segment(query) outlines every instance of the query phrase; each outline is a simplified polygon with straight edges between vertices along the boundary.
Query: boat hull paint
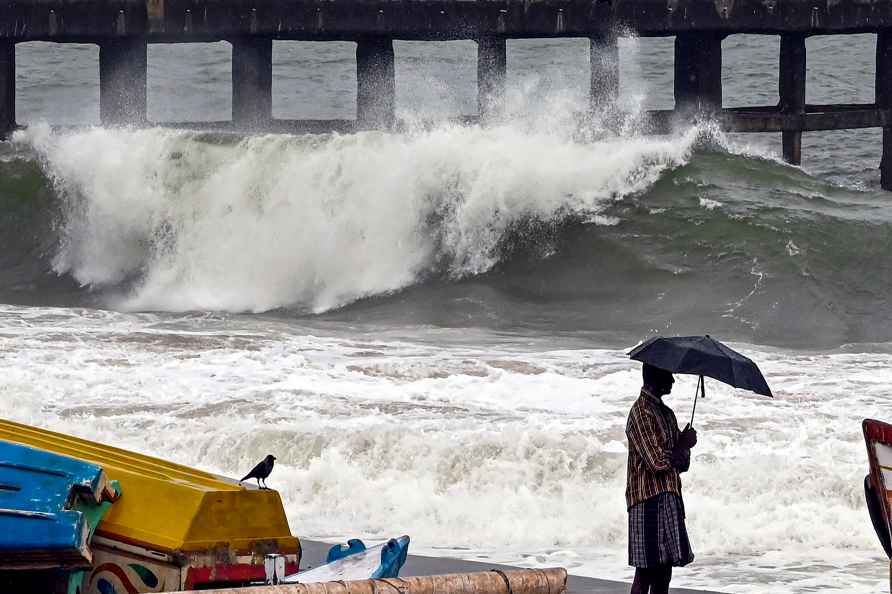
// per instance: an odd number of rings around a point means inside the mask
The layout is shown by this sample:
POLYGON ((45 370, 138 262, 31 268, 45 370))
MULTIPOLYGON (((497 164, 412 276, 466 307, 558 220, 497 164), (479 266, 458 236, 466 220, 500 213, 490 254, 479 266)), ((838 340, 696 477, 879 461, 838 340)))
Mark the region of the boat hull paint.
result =
MULTIPOLYGON (((865 482, 865 491, 872 522, 883 546, 892 541, 892 424, 870 419, 865 419, 862 424, 863 433, 867 449, 869 465, 869 472, 865 482)), ((892 557, 890 557, 890 593, 892 593, 892 557)))
POLYGON ((89 543, 92 530, 104 511, 103 502, 115 499, 116 495, 101 467, 97 465, 12 442, 0 440, 0 570, 70 569, 90 566, 92 559, 89 543))

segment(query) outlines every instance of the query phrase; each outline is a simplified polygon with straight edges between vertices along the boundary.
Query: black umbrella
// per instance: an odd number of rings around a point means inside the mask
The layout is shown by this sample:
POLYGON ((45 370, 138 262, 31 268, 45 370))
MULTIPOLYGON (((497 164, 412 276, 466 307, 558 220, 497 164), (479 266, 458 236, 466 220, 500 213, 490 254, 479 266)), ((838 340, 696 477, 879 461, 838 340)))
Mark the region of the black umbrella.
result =
MULTIPOLYGON (((701 397, 705 397, 705 389, 704 376, 710 377, 732 386, 752 391, 758 394, 773 397, 769 388, 761 372, 753 361, 707 335, 705 336, 671 337, 654 337, 635 347, 629 354, 630 358, 675 373, 693 374, 699 376, 698 387, 701 397)), ((696 408, 697 396, 695 391, 694 412, 696 408)), ((695 415, 692 411, 691 425, 695 415)))

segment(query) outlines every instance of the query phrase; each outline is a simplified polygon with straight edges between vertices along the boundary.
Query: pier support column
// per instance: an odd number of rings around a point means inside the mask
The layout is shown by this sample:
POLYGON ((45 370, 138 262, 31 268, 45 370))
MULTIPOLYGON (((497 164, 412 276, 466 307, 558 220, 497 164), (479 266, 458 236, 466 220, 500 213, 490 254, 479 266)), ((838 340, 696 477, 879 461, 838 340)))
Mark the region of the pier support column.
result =
POLYGON ((245 127, 254 127, 269 122, 272 118, 272 40, 264 38, 238 38, 230 41, 232 48, 232 119, 235 124, 245 127))
POLYGON ((4 138, 15 129, 16 124, 15 119, 15 44, 11 41, 5 40, 0 42, 0 139, 4 138))
POLYGON ((687 112, 718 112, 722 106, 722 52, 721 48, 722 36, 711 33, 686 33, 677 35, 675 40, 674 91, 676 111, 687 112))
POLYGON ((395 118, 395 75, 393 41, 389 38, 364 38, 357 41, 356 57, 357 67, 357 124, 363 128, 380 128, 389 129, 393 126, 395 118))
POLYGON ((590 38, 590 66, 591 70, 590 81, 590 105, 592 111, 603 110, 614 106, 619 94, 619 58, 617 38, 611 34, 590 38))
MULTIPOLYGON (((781 36, 779 72, 779 87, 780 111, 789 114, 794 114, 804 116, 805 110, 806 51, 805 36, 800 34, 786 34, 781 36)), ((798 130, 782 131, 782 151, 784 160, 791 164, 797 165, 801 164, 801 144, 802 132, 798 130)))
POLYGON ((481 121, 491 120, 498 117, 502 114, 504 106, 507 64, 506 45, 506 39, 497 37, 483 37, 478 40, 477 78, 478 92, 478 113, 481 121))
MULTIPOLYGON (((887 110, 892 108, 892 30, 883 30, 878 33, 877 38, 875 91, 877 108, 887 110)), ((882 154, 880 166, 881 180, 881 187, 886 190, 892 190, 892 128, 887 126, 882 129, 882 154)))
POLYGON ((99 45, 100 102, 100 120, 103 125, 141 124, 146 122, 147 105, 146 92, 147 66, 147 45, 145 40, 128 40, 103 41, 99 45))

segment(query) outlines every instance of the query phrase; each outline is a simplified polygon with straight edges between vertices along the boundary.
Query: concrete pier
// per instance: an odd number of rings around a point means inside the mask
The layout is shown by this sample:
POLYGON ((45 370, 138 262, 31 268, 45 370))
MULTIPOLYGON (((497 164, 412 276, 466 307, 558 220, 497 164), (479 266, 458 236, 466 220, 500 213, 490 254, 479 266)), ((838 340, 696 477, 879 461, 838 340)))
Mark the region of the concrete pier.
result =
POLYGON ((598 35, 590 38, 590 87, 591 109, 595 111, 611 107, 615 102, 619 94, 619 51, 617 37, 612 33, 598 35))
POLYGON ((235 125, 244 128, 256 128, 261 127, 272 119, 272 40, 267 38, 257 38, 247 37, 229 40, 232 46, 232 118, 235 125))
POLYGON ((393 43, 392 39, 377 37, 373 38, 364 38, 357 41, 356 53, 357 71, 357 125, 361 128, 380 128, 389 129, 393 127, 395 119, 395 71, 393 43))
POLYGON ((722 106, 722 65, 721 36, 710 33, 686 33, 675 36, 675 44, 674 93, 676 110, 685 113, 696 113, 709 114, 719 111, 722 106))
MULTIPOLYGON (((892 108, 892 31, 884 31, 877 35, 876 66, 875 90, 876 96, 875 100, 878 108, 885 110, 892 108)), ((884 124, 882 135, 882 152, 880 168, 881 178, 881 187, 886 190, 892 190, 892 121, 887 120, 884 124)))
POLYGON ((0 40, 0 138, 10 133, 16 127, 15 112, 15 43, 8 40, 0 40))
POLYGON ((483 121, 492 120, 500 115, 504 106, 507 63, 507 48, 506 39, 498 37, 485 37, 478 40, 477 63, 478 111, 480 117, 483 121))
MULTIPOLYGON (((785 114, 797 118, 804 119, 806 105, 805 100, 806 57, 805 36, 798 34, 781 35, 779 74, 779 87, 780 111, 785 114)), ((801 164, 801 148, 802 126, 796 126, 800 129, 782 131, 782 151, 784 160, 795 165, 801 164)))
POLYGON ((578 0, 500 0, 373 0, 321 3, 316 0, 266 0, 260 3, 231 0, 63 0, 15 0, 0 9, 0 137, 15 128, 15 43, 34 41, 99 44, 100 50, 101 121, 107 125, 146 124, 146 44, 231 41, 233 118, 225 122, 179 123, 167 125, 229 131, 250 129, 291 133, 348 132, 360 129, 400 129, 395 114, 394 40, 477 40, 478 112, 455 118, 460 123, 492 122, 504 105, 507 45, 511 39, 542 38, 589 38, 591 110, 622 117, 616 102, 619 89, 619 52, 616 35, 674 36, 674 109, 644 112, 645 128, 655 134, 670 132, 682 119, 709 117, 729 132, 781 133, 784 159, 793 164, 802 163, 802 132, 883 127, 882 187, 892 190, 892 0, 815 2, 803 0, 632 0, 625 2, 578 0), (347 120, 282 120, 271 117, 272 47, 273 40, 348 41, 356 42, 357 90, 356 119, 347 120), (806 39, 813 35, 839 35, 877 33, 877 100, 868 104, 809 105, 805 101, 806 39), (778 105, 722 108, 722 39, 735 34, 780 35, 778 105))
POLYGON ((99 43, 100 114, 100 119, 103 125, 141 124, 147 122, 147 45, 144 39, 117 39, 99 43))

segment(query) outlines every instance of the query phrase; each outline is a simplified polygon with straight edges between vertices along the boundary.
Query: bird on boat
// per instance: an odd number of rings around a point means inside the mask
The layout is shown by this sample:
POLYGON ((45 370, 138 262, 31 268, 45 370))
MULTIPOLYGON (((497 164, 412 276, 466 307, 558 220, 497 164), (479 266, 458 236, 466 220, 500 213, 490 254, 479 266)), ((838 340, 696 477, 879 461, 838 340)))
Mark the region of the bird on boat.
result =
POLYGON ((270 474, 273 468, 276 458, 272 455, 268 455, 259 463, 245 476, 238 482, 240 483, 251 478, 257 479, 258 487, 262 489, 268 489, 265 480, 270 474))

